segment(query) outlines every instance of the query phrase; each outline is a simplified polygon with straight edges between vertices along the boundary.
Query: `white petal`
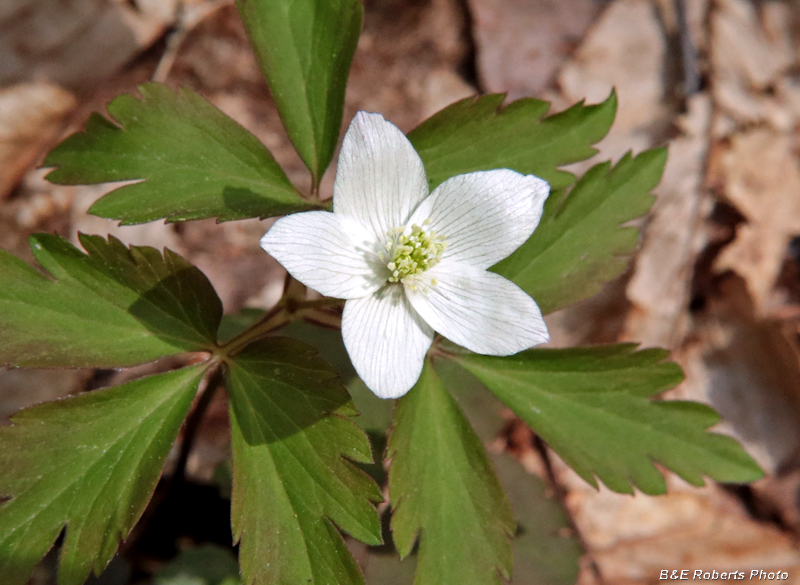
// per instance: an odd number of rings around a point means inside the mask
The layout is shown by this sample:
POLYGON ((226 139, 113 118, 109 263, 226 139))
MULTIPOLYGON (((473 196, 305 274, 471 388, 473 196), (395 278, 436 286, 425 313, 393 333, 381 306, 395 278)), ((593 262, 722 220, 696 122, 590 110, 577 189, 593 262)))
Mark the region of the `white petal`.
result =
POLYGON ((278 220, 261 240, 261 247, 279 261, 294 278, 326 296, 348 299, 364 297, 378 290, 386 281, 385 273, 386 269, 373 253, 369 238, 359 232, 359 228, 329 212, 323 211, 311 211, 287 216, 278 220))
POLYGON ((513 354, 549 340, 549 335, 539 308, 531 297, 512 282, 496 274, 462 264, 441 264, 425 273, 426 279, 436 279, 437 283, 412 290, 406 286, 406 293, 411 304, 425 321, 438 332, 455 343, 477 353, 500 356, 513 354))
POLYGON ((402 131, 379 115, 360 111, 354 118, 344 138, 339 158, 334 187, 334 212, 338 215, 349 217, 372 232, 376 238, 384 239, 387 231, 395 227, 403 226, 419 203, 428 195, 428 185, 422 161, 402 131))
POLYGON ((410 390, 419 378, 423 367, 425 356, 432 342, 433 330, 423 322, 407 301, 402 285, 387 285, 375 294, 361 299, 349 300, 345 305, 342 322, 342 334, 346 349, 357 372, 366 385, 380 398, 398 398, 410 390))
POLYGON ((527 240, 536 228, 541 218, 544 202, 549 193, 549 183, 532 175, 524 175, 508 169, 500 169, 472 173, 456 176, 442 183, 417 209, 409 221, 421 225, 426 218, 431 218, 431 228, 448 242, 442 259, 467 264, 481 268, 488 268, 509 255, 527 240))

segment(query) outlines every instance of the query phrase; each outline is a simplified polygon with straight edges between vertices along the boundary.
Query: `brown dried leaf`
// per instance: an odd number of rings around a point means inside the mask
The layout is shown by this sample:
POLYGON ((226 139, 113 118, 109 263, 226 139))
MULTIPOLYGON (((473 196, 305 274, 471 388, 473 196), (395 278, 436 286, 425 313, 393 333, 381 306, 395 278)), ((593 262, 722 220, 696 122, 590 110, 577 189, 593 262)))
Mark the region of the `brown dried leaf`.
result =
POLYGON ((0 200, 7 196, 26 172, 36 163, 42 153, 57 137, 63 120, 76 106, 77 102, 73 94, 55 85, 41 82, 20 84, 0 89, 0 200))
POLYGON ((127 3, 110 0, 67 0, 55 2, 46 0, 4 0, 0 20, 0 85, 31 79, 45 79, 72 89, 87 89, 115 72, 125 63, 155 41, 172 22, 178 0, 140 1, 135 7, 127 3))
POLYGON ((484 88, 488 93, 508 92, 510 100, 525 96, 538 96, 551 82, 557 71, 596 16, 598 5, 590 0, 541 0, 534 2, 527 0, 469 0, 472 17, 472 25, 477 47, 477 69, 484 88))
POLYGON ((746 222, 738 228, 736 238, 719 256, 715 265, 717 271, 729 269, 741 275, 745 280, 758 314, 764 315, 780 303, 773 295, 773 288, 783 262, 789 240, 800 232, 800 171, 794 150, 793 137, 765 128, 760 128, 734 135, 729 149, 720 152, 718 164, 720 176, 717 180, 724 197, 744 215, 746 222))
POLYGON ((670 142, 668 159, 663 178, 657 189, 657 199, 650 213, 641 248, 636 256, 633 274, 626 290, 627 297, 634 304, 627 319, 622 339, 640 342, 647 346, 677 347, 684 333, 679 326, 685 319, 685 310, 688 305, 693 268, 697 255, 705 243, 702 220, 708 213, 712 202, 704 192, 705 159, 708 147, 708 133, 712 105, 708 95, 699 94, 689 101, 689 112, 677 121, 682 134, 670 142))
POLYGON ((643 150, 652 144, 653 124, 664 119, 668 112, 665 103, 666 86, 665 61, 667 46, 655 7, 649 0, 619 0, 609 6, 591 29, 571 60, 562 69, 558 81, 566 100, 571 103, 584 99, 591 103, 602 101, 615 86, 619 101, 617 116, 608 141, 615 143, 613 137, 617 136, 618 147, 601 150, 605 156, 618 156, 628 149, 643 150))
POLYGON ((789 7, 783 3, 773 2, 765 3, 760 18, 754 3, 746 0, 718 0, 711 18, 712 33, 711 58, 714 96, 718 104, 739 123, 768 121, 779 127, 787 128, 793 123, 786 118, 797 118, 798 110, 788 112, 780 111, 792 106, 790 97, 785 95, 786 85, 780 83, 780 78, 795 60, 791 39, 789 7), (775 89, 774 95, 768 95, 763 92, 770 88, 775 89))
MULTIPOLYGON (((783 570, 795 575, 800 568, 800 555, 791 537, 776 527, 754 521, 736 498, 714 484, 699 488, 691 486, 667 472, 668 493, 658 497, 651 497, 638 493, 632 497, 615 493, 603 487, 597 491, 584 482, 557 457, 553 456, 557 478, 568 490, 566 505, 587 547, 589 558, 595 562, 604 582, 616 585, 647 585, 658 582, 662 569, 689 569, 690 579, 694 570, 745 571, 748 578, 751 569, 769 567, 770 571, 783 570)), ((578 582, 587 585, 597 583, 591 571, 584 570, 578 582)))

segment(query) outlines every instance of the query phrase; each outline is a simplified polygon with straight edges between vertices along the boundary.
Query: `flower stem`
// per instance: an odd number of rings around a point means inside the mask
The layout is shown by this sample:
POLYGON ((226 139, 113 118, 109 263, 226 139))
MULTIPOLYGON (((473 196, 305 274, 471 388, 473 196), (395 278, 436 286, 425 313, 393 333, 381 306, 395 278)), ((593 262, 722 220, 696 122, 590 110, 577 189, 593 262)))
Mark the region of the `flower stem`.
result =
POLYGON ((303 318, 307 315, 316 315, 321 308, 332 306, 342 303, 341 299, 329 298, 324 298, 312 300, 300 300, 290 297, 285 297, 279 304, 270 311, 264 314, 257 322, 237 336, 233 338, 219 348, 217 354, 221 359, 235 355, 251 343, 268 335, 274 331, 283 327, 296 320, 303 318))
POLYGON ((273 331, 282 327, 288 324, 293 320, 291 315, 281 303, 265 314, 255 323, 250 327, 218 348, 218 353, 223 359, 236 354, 252 342, 264 337, 273 331))
POLYGON ((313 309, 334 306, 343 303, 341 299, 327 297, 319 299, 309 300, 285 299, 282 304, 286 307, 287 311, 291 313, 295 313, 300 312, 306 309, 313 309))
POLYGON ((307 309, 302 312, 301 316, 304 321, 320 327, 337 330, 341 329, 342 319, 340 314, 319 309, 307 309))
POLYGON ((450 342, 440 335, 436 334, 428 354, 434 357, 440 357, 448 359, 453 359, 458 357, 458 356, 471 354, 471 352, 450 342))

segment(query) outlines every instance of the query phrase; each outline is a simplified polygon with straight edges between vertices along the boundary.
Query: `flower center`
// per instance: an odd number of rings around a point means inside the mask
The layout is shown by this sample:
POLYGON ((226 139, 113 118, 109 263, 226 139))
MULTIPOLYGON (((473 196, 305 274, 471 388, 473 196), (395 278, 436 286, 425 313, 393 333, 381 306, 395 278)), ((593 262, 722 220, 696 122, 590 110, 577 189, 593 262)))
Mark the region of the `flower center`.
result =
POLYGON ((388 260, 386 265, 391 273, 388 281, 393 283, 406 281, 421 274, 434 266, 440 261, 447 244, 444 238, 438 235, 433 231, 428 231, 426 226, 430 225, 430 219, 426 219, 421 226, 413 223, 410 233, 406 233, 406 227, 398 227, 386 233, 390 237, 385 246, 388 253, 381 253, 380 258, 384 261, 388 260))

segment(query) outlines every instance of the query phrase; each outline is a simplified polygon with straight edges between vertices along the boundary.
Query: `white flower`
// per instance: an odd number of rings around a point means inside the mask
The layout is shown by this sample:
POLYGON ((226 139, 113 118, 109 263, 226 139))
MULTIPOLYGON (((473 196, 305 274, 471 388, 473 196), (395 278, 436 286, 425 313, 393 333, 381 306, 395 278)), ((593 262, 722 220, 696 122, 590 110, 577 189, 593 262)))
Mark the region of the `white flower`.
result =
POLYGON ((422 161, 404 134, 380 115, 358 112, 344 137, 334 187, 333 212, 315 211, 294 214, 278 220, 261 240, 262 247, 282 264, 295 278, 326 296, 346 299, 342 323, 343 340, 356 371, 368 387, 382 399, 403 396, 418 380, 435 331, 458 344, 477 353, 500 356, 513 354, 550 339, 538 305, 518 285, 487 270, 525 242, 538 225, 550 186, 540 178, 505 169, 469 173, 446 180, 430 194, 422 161))

